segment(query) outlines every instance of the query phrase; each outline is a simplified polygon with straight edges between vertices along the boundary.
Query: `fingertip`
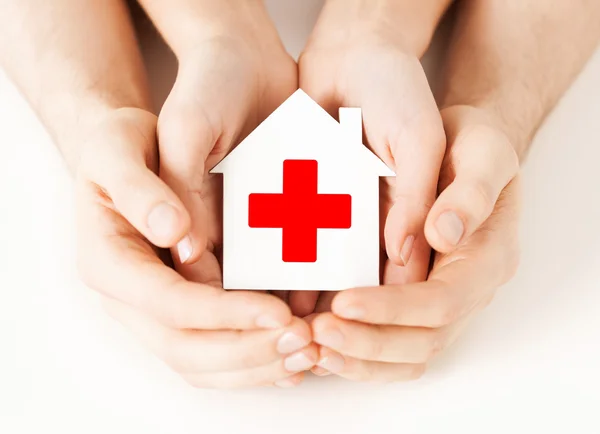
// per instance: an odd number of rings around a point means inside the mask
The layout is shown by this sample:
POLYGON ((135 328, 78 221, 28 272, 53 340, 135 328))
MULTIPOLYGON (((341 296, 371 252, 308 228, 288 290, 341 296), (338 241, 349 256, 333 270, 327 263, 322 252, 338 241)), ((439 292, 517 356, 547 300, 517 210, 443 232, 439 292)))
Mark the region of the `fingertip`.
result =
POLYGON ((336 321, 336 318, 334 314, 330 312, 322 313, 314 317, 311 323, 311 327, 314 338, 315 337, 326 330, 334 325, 336 321))
POLYGON ((293 314, 299 317, 304 317, 312 313, 314 310, 318 301, 319 293, 318 291, 292 291, 289 295, 289 305, 293 314))
POLYGON ((176 259, 182 265, 191 265, 199 261, 207 247, 208 241, 206 237, 193 231, 188 232, 178 241, 173 250, 177 256, 176 259))
POLYGON ((194 252, 193 244, 190 236, 186 235, 177 243, 176 248, 178 256, 179 262, 182 264, 186 264, 191 263, 190 260, 194 252))
POLYGON ((401 266, 407 266, 412 255, 417 232, 420 232, 423 224, 423 217, 416 217, 411 219, 406 208, 403 210, 397 202, 390 210, 387 217, 384 232, 386 251, 389 260, 396 265, 401 266))
MULTIPOLYGON (((209 246, 207 222, 209 220, 206 206, 201 199, 189 197, 184 197, 181 206, 185 208, 189 224, 186 226, 187 230, 179 241, 179 243, 173 251, 177 256, 177 260, 186 265, 190 265, 198 262, 209 246)), ((175 191, 179 190, 178 187, 175 191)))
POLYGON ((400 242, 403 216, 399 210, 397 204, 394 204, 389 211, 385 221, 384 232, 384 236, 386 252, 389 260, 399 266, 401 262, 400 253, 400 242))
POLYGON ((332 313, 339 317, 346 319, 355 320, 362 318, 364 315, 364 310, 357 301, 355 296, 355 292, 349 292, 352 290, 348 290, 339 293, 333 300, 331 306, 332 313))

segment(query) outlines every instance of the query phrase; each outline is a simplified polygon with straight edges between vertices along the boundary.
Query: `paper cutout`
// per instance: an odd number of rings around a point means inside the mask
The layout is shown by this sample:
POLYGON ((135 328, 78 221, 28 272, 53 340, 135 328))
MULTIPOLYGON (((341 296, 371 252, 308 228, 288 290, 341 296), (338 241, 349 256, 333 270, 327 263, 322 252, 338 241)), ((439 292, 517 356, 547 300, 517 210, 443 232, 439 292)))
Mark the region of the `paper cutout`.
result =
POLYGON ((339 108, 340 123, 335 120, 303 91, 297 90, 225 158, 212 169, 210 173, 223 173, 223 285, 227 289, 314 290, 339 290, 360 286, 378 285, 380 272, 379 199, 379 177, 394 176, 394 172, 363 145, 361 112, 360 108, 339 108))

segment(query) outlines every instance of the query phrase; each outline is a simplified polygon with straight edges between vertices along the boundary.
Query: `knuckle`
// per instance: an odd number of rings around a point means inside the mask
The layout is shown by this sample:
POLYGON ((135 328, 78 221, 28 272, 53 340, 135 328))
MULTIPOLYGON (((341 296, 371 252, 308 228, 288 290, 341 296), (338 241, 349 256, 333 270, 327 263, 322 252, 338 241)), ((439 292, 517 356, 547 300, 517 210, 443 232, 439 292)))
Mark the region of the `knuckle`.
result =
POLYGON ((167 291, 163 292, 145 291, 145 301, 143 302, 165 326, 175 329, 184 329, 189 327, 187 315, 189 302, 184 291, 179 284, 175 284, 167 291))
POLYGON ((380 335, 369 341, 365 356, 371 360, 382 360, 385 354, 385 346, 383 340, 380 335))
POLYGON ((253 351, 249 351, 242 354, 238 355, 242 369, 247 369, 255 367, 260 365, 263 361, 256 351, 255 352, 256 348, 254 348, 253 351))
POLYGON ((427 200, 422 194, 398 190, 395 186, 396 190, 393 197, 394 204, 401 204, 400 209, 404 209, 407 207, 416 206, 420 215, 422 216, 426 216, 432 208, 435 202, 434 199, 427 200))
MULTIPOLYGON (((169 99, 165 104, 165 108, 159 117, 157 128, 157 133, 159 140, 163 142, 168 146, 177 146, 177 143, 192 140, 187 138, 190 126, 189 121, 193 119, 193 124, 194 132, 193 139, 196 143, 200 143, 212 146, 218 140, 219 123, 205 109, 202 103, 192 99, 184 101, 169 99)), ((179 144, 178 148, 183 151, 176 155, 186 156, 191 152, 197 151, 201 149, 194 150, 179 144)), ((186 161, 187 166, 197 164, 197 161, 186 161)))
POLYGON ((192 372, 194 369, 187 356, 185 356, 187 346, 182 337, 175 333, 167 333, 161 338, 160 349, 160 355, 164 362, 176 372, 192 372))
POLYGON ((355 380, 362 381, 376 381, 380 377, 379 370, 380 365, 376 362, 364 362, 359 364, 359 368, 355 373, 355 380))
POLYGON ((442 352, 446 347, 447 340, 446 338, 446 334, 443 329, 431 329, 425 332, 424 341, 424 356, 422 362, 428 362, 442 352))
POLYGON ((440 291, 434 298, 430 320, 428 326, 434 329, 438 329, 453 324, 460 316, 461 312, 461 308, 458 306, 454 296, 445 291, 440 291))
MULTIPOLYGON (((273 352, 269 350, 269 347, 252 346, 252 347, 245 349, 241 354, 237 354, 236 357, 240 362, 242 369, 246 369, 253 368, 260 366, 269 361, 269 357, 268 356, 273 352)), ((239 340, 243 340, 242 334, 245 332, 241 331, 237 331, 234 339, 239 340)))
MULTIPOLYGON (((232 298, 242 294, 215 289, 211 289, 210 293, 206 293, 206 297, 204 301, 207 305, 211 305, 211 310, 213 317, 209 319, 210 323, 216 328, 227 330, 236 330, 240 328, 241 317, 230 314, 233 312, 241 311, 235 308, 234 303, 237 305, 249 307, 253 305, 248 301, 246 303, 243 295, 240 302, 236 302, 234 298, 232 298)), ((241 336, 238 332, 237 339, 241 338, 241 336)), ((245 309, 246 313, 250 309, 245 309)))
POLYGON ((486 220, 492 212, 496 201, 488 182, 482 179, 477 179, 472 182, 467 183, 464 187, 464 197, 468 197, 470 208, 468 212, 476 222, 480 223, 486 220))
POLYGON ((492 155, 496 155, 507 172, 506 173, 512 178, 517 174, 520 168, 520 162, 518 154, 514 146, 508 136, 507 136, 502 132, 496 129, 495 131, 496 140, 487 141, 488 143, 496 148, 491 150, 492 155))
POLYGON ((408 380, 416 380, 422 377, 424 374, 426 370, 426 365, 424 364, 417 364, 413 366, 412 366, 408 374, 408 380))

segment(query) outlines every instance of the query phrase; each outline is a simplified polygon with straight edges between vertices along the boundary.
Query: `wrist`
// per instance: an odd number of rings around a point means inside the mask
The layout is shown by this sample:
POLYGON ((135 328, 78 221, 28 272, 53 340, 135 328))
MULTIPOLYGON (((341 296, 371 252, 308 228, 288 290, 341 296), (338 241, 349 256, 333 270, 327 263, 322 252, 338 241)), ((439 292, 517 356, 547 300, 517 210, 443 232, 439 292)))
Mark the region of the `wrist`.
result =
POLYGON ((275 50, 284 50, 277 31, 264 5, 262 0, 200 0, 194 3, 186 2, 182 5, 173 4, 167 9, 150 11, 156 16, 155 23, 178 59, 186 58, 200 46, 213 41, 226 41, 250 48, 256 52, 275 50))
POLYGON ((472 100, 470 103, 464 104, 457 103, 450 105, 444 105, 441 110, 443 118, 450 113, 460 117, 462 126, 470 129, 483 128, 489 131, 504 138, 503 142, 509 144, 514 151, 519 163, 525 156, 530 139, 521 129, 510 124, 504 116, 491 104, 476 103, 472 100))
POLYGON ((425 0, 417 2, 410 0, 327 0, 324 7, 310 42, 323 46, 353 46, 369 44, 382 45, 391 45, 395 48, 420 58, 428 48, 436 28, 450 0, 425 0))
POLYGON ((99 127, 121 110, 130 108, 142 110, 151 113, 152 111, 150 104, 147 100, 135 98, 109 98, 105 95, 89 95, 76 97, 72 94, 61 95, 59 92, 51 94, 40 103, 38 111, 40 118, 59 149, 65 161, 70 172, 74 174, 78 171, 82 148, 92 134, 95 134, 99 127))

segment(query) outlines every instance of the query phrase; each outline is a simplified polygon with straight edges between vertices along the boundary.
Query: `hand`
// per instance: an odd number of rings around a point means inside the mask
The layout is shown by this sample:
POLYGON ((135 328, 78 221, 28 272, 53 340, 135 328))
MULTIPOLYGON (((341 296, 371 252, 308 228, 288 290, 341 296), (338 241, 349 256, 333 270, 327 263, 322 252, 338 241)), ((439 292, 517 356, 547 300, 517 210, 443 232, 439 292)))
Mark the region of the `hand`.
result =
POLYGON ((222 177, 207 173, 240 141, 297 89, 297 65, 285 50, 263 7, 245 10, 254 24, 248 28, 240 23, 229 24, 227 36, 212 36, 191 45, 179 54, 179 73, 175 84, 159 116, 158 129, 160 160, 160 176, 175 192, 191 214, 190 231, 173 254, 177 270, 188 280, 213 283, 221 287, 221 272, 217 258, 222 244, 222 177))
POLYGON ((506 136, 486 113, 470 107, 456 106, 442 111, 449 146, 440 176, 440 195, 427 217, 426 232, 431 245, 445 247, 435 228, 435 222, 443 212, 449 211, 455 214, 454 220, 465 227, 462 244, 449 252, 436 254, 433 267, 426 282, 406 284, 394 280, 394 276, 386 275, 382 287, 347 290, 336 295, 330 306, 332 313, 319 314, 312 321, 314 340, 321 345, 319 367, 313 370, 319 375, 333 372, 347 379, 385 381, 414 379, 423 373, 427 362, 454 341, 474 314, 490 303, 496 289, 511 278, 517 268, 519 252, 518 244, 519 182, 515 176, 519 167, 516 154, 506 136))
MULTIPOLYGON (((425 280, 428 271, 430 252, 423 230, 427 214, 435 199, 439 171, 445 149, 445 137, 439 112, 418 57, 409 51, 398 37, 397 29, 371 23, 361 16, 350 16, 346 11, 325 9, 299 62, 300 86, 335 117, 340 106, 362 107, 366 145, 397 173, 395 178, 385 178, 381 188, 381 216, 386 217, 382 246, 388 257, 385 267, 388 278, 400 283, 406 283, 425 280)), ((290 304, 294 313, 303 316, 313 311, 318 295, 314 293, 299 292, 290 294, 290 304)), ((338 5, 345 9, 344 2, 332 2, 334 8, 338 5)))
POLYGON ((132 108, 113 111, 105 117, 94 130, 85 135, 88 139, 81 149, 77 178, 78 254, 79 268, 84 281, 102 294, 109 313, 129 328, 162 359, 194 386, 224 388, 273 384, 290 387, 302 380, 302 371, 311 367, 318 354, 308 327, 303 321, 292 317, 288 307, 274 296, 248 292, 226 292, 220 288, 218 275, 209 270, 198 283, 188 281, 161 261, 154 246, 172 247, 190 231, 190 217, 184 205, 168 186, 156 176, 158 159, 155 135, 157 118, 149 112, 132 108))

